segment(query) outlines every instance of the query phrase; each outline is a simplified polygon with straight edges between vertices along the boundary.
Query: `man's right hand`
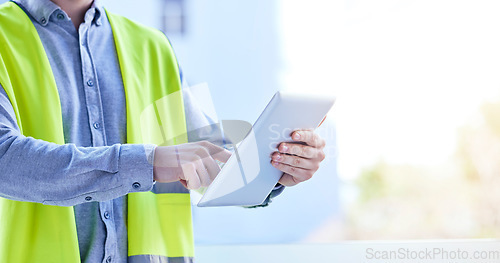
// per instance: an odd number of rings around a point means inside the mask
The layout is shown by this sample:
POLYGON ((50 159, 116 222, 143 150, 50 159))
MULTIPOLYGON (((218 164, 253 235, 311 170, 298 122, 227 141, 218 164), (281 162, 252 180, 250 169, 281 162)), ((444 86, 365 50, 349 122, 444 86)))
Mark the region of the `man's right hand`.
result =
POLYGON ((225 163, 231 155, 230 151, 206 141, 190 143, 172 146, 158 146, 155 151, 154 158, 154 180, 161 183, 165 183, 179 181, 188 189, 197 189, 201 187, 206 187, 213 181, 221 169, 215 160, 225 163))

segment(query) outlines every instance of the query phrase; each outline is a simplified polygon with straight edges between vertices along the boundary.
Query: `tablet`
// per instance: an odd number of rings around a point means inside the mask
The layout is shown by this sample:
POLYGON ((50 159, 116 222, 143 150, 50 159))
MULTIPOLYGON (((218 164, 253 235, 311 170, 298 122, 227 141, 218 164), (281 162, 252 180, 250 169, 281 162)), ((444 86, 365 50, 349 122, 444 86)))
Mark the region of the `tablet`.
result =
POLYGON ((293 131, 299 129, 316 129, 334 104, 334 97, 283 92, 279 91, 273 97, 243 140, 234 148, 234 152, 213 181, 206 190, 198 204, 199 207, 222 206, 248 206, 262 204, 278 182, 283 173, 271 165, 271 154, 276 151, 279 143, 292 140, 290 136, 293 131))

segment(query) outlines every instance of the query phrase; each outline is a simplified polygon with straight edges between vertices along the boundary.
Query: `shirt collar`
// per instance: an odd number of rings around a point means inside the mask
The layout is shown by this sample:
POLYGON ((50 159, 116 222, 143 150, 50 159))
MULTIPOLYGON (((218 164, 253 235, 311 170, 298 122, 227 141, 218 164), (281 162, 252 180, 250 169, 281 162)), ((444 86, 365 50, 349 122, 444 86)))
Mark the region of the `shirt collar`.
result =
MULTIPOLYGON (((30 15, 39 23, 45 27, 49 22, 51 15, 55 12, 59 10, 64 13, 59 6, 49 0, 11 0, 21 6, 30 15)), ((85 21, 90 19, 97 25, 101 25, 102 21, 101 13, 104 13, 104 9, 101 5, 99 0, 94 0, 93 4, 87 12, 85 16, 85 21)))

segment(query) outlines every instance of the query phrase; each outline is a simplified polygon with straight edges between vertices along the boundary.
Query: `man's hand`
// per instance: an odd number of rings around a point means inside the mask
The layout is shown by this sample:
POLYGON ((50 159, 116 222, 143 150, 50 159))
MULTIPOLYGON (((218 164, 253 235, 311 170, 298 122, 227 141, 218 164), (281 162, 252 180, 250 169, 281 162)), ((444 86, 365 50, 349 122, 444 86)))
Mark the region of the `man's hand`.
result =
POLYGON ((292 186, 310 179, 319 168, 320 164, 325 158, 325 154, 323 150, 325 146, 325 141, 312 130, 297 130, 292 133, 292 138, 295 142, 284 142, 278 145, 278 151, 272 154, 272 165, 285 173, 284 174, 279 181, 283 186, 292 186))
POLYGON ((201 187, 207 187, 214 179, 221 169, 215 161, 216 160, 225 163, 231 155, 231 152, 225 149, 206 141, 189 143, 173 146, 159 146, 155 149, 153 176, 155 181, 165 183, 179 181, 188 189, 197 189, 201 187))

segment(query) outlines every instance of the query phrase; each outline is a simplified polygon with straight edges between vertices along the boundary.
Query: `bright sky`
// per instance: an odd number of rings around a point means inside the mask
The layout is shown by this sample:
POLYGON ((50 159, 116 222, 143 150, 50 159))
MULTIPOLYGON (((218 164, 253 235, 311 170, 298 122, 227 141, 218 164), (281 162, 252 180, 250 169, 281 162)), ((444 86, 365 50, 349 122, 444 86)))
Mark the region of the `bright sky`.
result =
POLYGON ((287 69, 282 76, 285 86, 293 90, 313 90, 320 93, 328 93, 337 95, 337 103, 332 114, 337 126, 340 154, 339 161, 340 177, 353 178, 360 169, 382 158, 392 162, 405 163, 432 164, 446 160, 454 151, 456 129, 473 116, 482 101, 495 98, 500 94, 500 1, 492 0, 459 1, 455 0, 421 0, 417 1, 401 0, 353 0, 333 1, 319 0, 301 1, 281 0, 281 21, 287 69))

